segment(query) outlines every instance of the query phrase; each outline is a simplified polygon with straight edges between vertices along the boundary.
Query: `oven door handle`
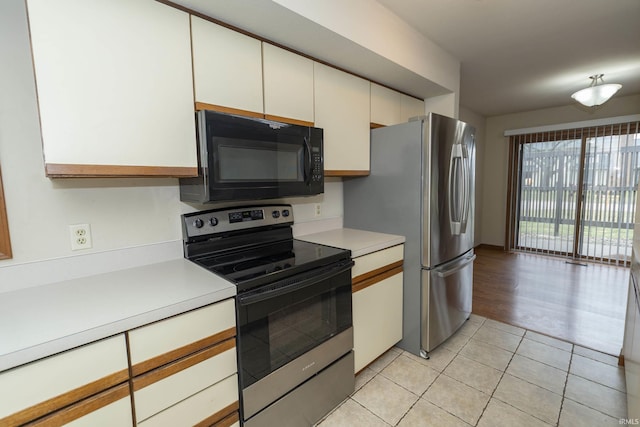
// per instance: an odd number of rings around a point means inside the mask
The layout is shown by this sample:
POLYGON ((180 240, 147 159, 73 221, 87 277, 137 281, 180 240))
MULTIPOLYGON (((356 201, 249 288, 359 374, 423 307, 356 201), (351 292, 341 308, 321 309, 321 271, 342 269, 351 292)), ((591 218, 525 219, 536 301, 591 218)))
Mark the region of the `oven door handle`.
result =
POLYGON ((350 270, 355 263, 351 260, 347 262, 343 262, 336 266, 328 268, 318 274, 314 274, 310 277, 298 281, 290 282, 290 279, 285 279, 279 282, 274 283, 258 290, 248 292, 244 294, 238 295, 237 299, 239 304, 244 306, 256 303, 307 287, 347 271, 350 270))

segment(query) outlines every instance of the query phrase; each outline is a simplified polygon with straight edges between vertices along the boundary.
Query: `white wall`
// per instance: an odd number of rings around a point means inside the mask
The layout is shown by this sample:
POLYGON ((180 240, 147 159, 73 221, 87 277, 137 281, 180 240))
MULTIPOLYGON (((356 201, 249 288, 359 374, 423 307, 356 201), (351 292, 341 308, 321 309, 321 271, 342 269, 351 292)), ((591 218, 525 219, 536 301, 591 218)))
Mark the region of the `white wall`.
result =
MULTIPOLYGON (((130 179, 64 179, 52 180, 45 177, 37 105, 24 2, 23 0, 1 0, 0 5, 0 56, 2 63, 0 70, 0 164, 2 172, 13 253, 14 259, 0 261, 0 292, 21 287, 23 283, 7 283, 20 281, 32 285, 123 267, 181 256, 181 229, 179 217, 183 212, 216 207, 188 205, 179 201, 178 180, 150 178, 130 179), (71 251, 68 225, 78 223, 90 223, 93 239, 93 249, 77 252, 71 251), (43 264, 38 262, 67 257, 73 262, 61 264, 43 264), (139 250, 121 251, 129 248, 143 248, 139 250), (147 257, 143 253, 154 253, 154 257, 147 257), (156 245, 162 247, 155 256, 156 245), (86 254, 97 254, 93 258, 86 254), (89 262, 95 269, 87 267, 89 262), (39 277, 25 277, 34 274, 39 277)), ((322 220, 342 218, 342 183, 340 179, 327 179, 324 195, 286 200, 294 205, 295 221, 302 223, 316 223, 322 220), (314 217, 313 203, 322 203, 322 216, 314 217)), ((91 104, 101 100, 87 100, 87 108, 91 108, 91 104)))
POLYGON ((483 177, 481 237, 481 243, 503 246, 504 242, 507 188, 508 158, 508 138, 504 137, 504 130, 525 128, 539 126, 583 121, 636 114, 640 113, 640 95, 634 95, 623 97, 615 97, 602 106, 595 110, 588 110, 573 104, 566 106, 491 117, 487 118, 486 123, 483 177))

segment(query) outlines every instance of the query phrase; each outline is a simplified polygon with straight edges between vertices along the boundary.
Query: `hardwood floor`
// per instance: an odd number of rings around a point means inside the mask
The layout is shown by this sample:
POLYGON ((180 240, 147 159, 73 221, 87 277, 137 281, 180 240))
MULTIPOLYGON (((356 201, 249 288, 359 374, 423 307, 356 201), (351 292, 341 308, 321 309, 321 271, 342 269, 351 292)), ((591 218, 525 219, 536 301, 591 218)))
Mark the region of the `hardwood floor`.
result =
POLYGON ((586 347, 613 355, 618 357, 622 347, 629 275, 629 269, 592 263, 582 266, 568 263, 561 258, 521 253, 509 253, 497 248, 481 246, 476 249, 477 258, 474 265, 473 310, 476 314, 558 338, 586 347))

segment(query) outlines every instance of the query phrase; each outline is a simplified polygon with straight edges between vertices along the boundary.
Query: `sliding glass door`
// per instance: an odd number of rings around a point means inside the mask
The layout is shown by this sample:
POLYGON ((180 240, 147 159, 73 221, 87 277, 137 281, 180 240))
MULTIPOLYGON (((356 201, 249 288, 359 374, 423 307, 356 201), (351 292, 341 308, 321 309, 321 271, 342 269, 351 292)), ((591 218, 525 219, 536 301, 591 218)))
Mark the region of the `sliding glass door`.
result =
POLYGON ((566 256, 576 259, 586 259, 619 264, 628 262, 631 255, 631 247, 638 183, 640 176, 640 129, 638 122, 599 127, 511 136, 510 192, 508 210, 507 244, 510 249, 539 252, 566 256))
POLYGON ((640 140, 637 133, 630 135, 612 135, 594 136, 586 138, 585 157, 585 167, 583 185, 583 198, 580 233, 578 240, 577 254, 581 257, 611 261, 617 260, 630 261, 634 225, 638 180, 640 169, 640 140))

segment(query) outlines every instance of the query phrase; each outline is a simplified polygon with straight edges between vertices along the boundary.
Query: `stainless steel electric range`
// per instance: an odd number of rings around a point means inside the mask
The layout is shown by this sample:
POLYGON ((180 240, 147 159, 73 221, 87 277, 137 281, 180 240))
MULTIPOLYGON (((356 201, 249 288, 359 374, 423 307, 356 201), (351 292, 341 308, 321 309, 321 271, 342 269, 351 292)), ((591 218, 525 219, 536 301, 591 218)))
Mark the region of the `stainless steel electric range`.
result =
POLYGON ((236 284, 237 347, 241 418, 244 426, 309 426, 316 422, 354 391, 354 377, 351 280, 352 259, 348 250, 297 240, 292 236, 293 212, 291 205, 272 204, 209 210, 182 215, 185 258, 236 284))

